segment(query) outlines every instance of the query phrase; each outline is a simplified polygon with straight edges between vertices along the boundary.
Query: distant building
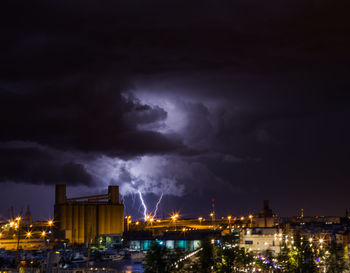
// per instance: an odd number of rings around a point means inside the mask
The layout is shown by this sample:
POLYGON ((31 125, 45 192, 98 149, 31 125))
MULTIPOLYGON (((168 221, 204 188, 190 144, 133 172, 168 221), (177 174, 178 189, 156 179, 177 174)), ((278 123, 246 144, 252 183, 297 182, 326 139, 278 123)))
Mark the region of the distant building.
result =
POLYGON ((108 186, 108 194, 73 198, 66 198, 66 185, 56 185, 56 190, 54 212, 55 217, 56 237, 62 240, 68 240, 68 244, 87 244, 90 240, 91 244, 97 242, 101 243, 104 241, 112 242, 120 239, 124 230, 124 205, 119 202, 119 186, 108 186))
POLYGON ((276 254, 280 253, 282 230, 277 228, 243 228, 240 233, 240 247, 244 247, 244 248, 257 254, 261 254, 265 255, 269 252, 272 254, 276 254))
POLYGON ((258 227, 274 227, 275 225, 275 219, 274 215, 272 211, 269 207, 269 202, 268 200, 264 200, 264 204, 263 208, 259 213, 255 220, 255 225, 258 227))

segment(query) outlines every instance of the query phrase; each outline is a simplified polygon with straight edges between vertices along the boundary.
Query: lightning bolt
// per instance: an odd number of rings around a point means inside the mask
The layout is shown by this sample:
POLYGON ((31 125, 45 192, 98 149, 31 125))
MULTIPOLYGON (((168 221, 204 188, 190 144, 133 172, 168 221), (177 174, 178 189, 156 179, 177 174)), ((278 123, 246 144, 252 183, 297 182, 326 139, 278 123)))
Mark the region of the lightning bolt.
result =
POLYGON ((158 207, 162 199, 163 195, 163 193, 162 193, 158 201, 157 201, 153 215, 153 217, 154 219, 157 213, 158 207))
POLYGON ((140 190, 138 190, 139 195, 141 202, 142 205, 144 209, 144 220, 147 221, 147 208, 143 198, 142 194, 140 190))

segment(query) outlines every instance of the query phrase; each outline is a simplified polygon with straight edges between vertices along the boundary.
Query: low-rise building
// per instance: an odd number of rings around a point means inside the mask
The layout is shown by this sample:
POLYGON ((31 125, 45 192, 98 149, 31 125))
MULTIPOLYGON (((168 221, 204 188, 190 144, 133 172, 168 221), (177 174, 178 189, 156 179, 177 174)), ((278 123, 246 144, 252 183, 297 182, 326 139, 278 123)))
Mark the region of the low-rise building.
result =
POLYGON ((241 230, 240 235, 240 247, 243 247, 250 251, 252 251, 257 254, 261 254, 265 255, 268 253, 274 254, 278 254, 280 251, 282 231, 281 229, 272 227, 274 228, 245 228, 241 230))

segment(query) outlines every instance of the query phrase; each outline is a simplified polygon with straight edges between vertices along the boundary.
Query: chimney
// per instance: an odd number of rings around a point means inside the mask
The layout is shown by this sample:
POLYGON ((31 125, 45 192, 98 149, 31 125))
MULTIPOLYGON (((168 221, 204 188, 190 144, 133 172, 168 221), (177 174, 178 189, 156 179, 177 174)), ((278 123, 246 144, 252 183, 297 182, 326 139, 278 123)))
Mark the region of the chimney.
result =
POLYGON ((269 200, 264 200, 264 208, 265 210, 269 209, 269 200))
POLYGON ((118 204, 119 202, 119 186, 109 186, 108 188, 108 192, 109 202, 113 204, 118 204))
POLYGON ((65 203, 66 201, 66 185, 64 184, 56 184, 55 199, 55 204, 65 203))

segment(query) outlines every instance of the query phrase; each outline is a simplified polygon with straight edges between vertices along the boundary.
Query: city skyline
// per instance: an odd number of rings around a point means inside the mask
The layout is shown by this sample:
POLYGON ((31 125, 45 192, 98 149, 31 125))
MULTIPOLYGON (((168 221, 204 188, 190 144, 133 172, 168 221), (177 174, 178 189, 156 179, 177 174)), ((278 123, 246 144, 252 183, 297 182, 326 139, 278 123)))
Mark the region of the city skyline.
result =
POLYGON ((40 1, 35 4, 23 2, 21 10, 13 3, 6 1, 1 27, 5 42, 0 45, 0 184, 0 213, 4 218, 12 205, 19 211, 29 204, 35 218, 44 219, 53 216, 54 184, 66 183, 72 196, 99 194, 109 185, 119 185, 126 213, 141 218, 143 213, 142 198, 148 207, 154 208, 160 199, 159 212, 167 215, 173 211, 180 211, 189 218, 210 213, 212 197, 219 215, 246 215, 260 210, 263 200, 269 200, 274 213, 284 216, 298 215, 302 207, 307 215, 345 215, 345 210, 350 208, 349 193, 350 116, 349 69, 350 26, 344 7, 348 6, 345 0, 336 5, 327 1, 291 1, 284 2, 234 1, 213 2, 207 1, 154 1, 147 3, 137 0, 132 3, 110 2, 101 4, 96 1, 78 2, 63 1, 53 4, 40 1))

